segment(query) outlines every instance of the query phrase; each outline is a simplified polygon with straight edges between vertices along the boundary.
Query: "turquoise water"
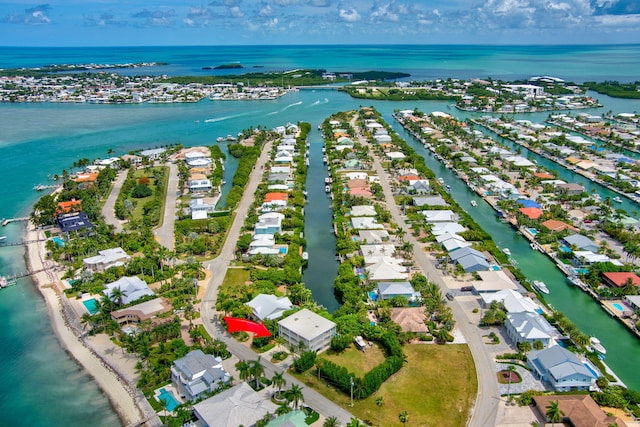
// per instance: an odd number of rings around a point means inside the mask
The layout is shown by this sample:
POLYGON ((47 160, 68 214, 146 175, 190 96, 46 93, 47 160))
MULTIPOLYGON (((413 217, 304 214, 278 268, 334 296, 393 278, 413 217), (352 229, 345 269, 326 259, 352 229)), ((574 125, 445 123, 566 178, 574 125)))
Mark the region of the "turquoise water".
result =
POLYGON ((82 302, 82 303, 90 314, 92 315, 97 313, 98 311, 97 306, 97 302, 95 298, 91 298, 82 302))
POLYGON ((617 303, 613 303, 612 306, 617 310, 621 312, 625 311, 624 310, 623 306, 617 303))
POLYGON ((57 237, 53 237, 52 240, 53 241, 55 242, 57 246, 62 247, 64 247, 65 243, 65 242, 62 238, 55 236, 57 237))
MULTIPOLYGON (((0 183, 0 217, 26 216, 39 194, 31 187, 47 181, 47 175, 58 173, 82 157, 104 158, 112 148, 118 156, 136 148, 150 148, 169 143, 181 143, 187 146, 215 144, 215 138, 258 124, 269 127, 302 120, 312 123, 308 188, 310 198, 305 211, 310 225, 304 230, 309 246, 313 246, 304 279, 317 301, 333 311, 338 306, 331 290, 337 269, 334 237, 331 230, 331 212, 324 189, 326 171, 321 162, 322 141, 315 127, 331 113, 359 108, 363 102, 334 91, 304 90, 271 102, 214 102, 206 100, 196 104, 144 105, 0 104, 0 155, 3 161, 0 183)), ((548 74, 575 81, 614 79, 625 81, 636 80, 640 62, 640 45, 605 47, 520 47, 410 46, 356 47, 164 48, 30 49, 0 48, 0 67, 31 66, 64 62, 80 63, 93 62, 166 61, 172 63, 160 72, 199 74, 201 66, 238 60, 248 65, 264 65, 266 69, 317 67, 350 70, 385 69, 407 71, 417 78, 444 77, 526 77, 536 74, 548 74)), ((105 396, 60 346, 54 336, 42 298, 28 279, 19 279, 19 285, 3 290, 0 302, 0 344, 5 351, 0 352, 0 411, 3 415, 1 425, 84 426, 89 419, 96 426, 118 426, 119 421, 105 396)), ((495 219, 492 209, 480 203, 473 214, 502 247, 508 247, 526 275, 544 281, 552 291, 547 299, 586 332, 600 337, 608 350, 607 362, 630 387, 640 389, 635 360, 640 360, 640 346, 637 340, 582 292, 565 284, 564 278, 542 254, 532 253, 526 240, 495 219)), ((366 102, 380 110, 390 124, 393 110, 418 108, 424 111, 447 111, 448 102, 378 102, 366 102)), ((0 275, 24 271, 23 250, 19 247, 1 247, 0 252, 0 275)), ((640 111, 640 101, 620 100, 595 94, 605 107, 586 111, 595 114, 640 111)), ((473 196, 450 172, 431 159, 427 163, 452 186, 452 195, 466 207, 473 196)), ((13 223, 2 230, 12 242, 21 239, 24 224, 13 223)), ((230 186, 237 160, 227 157, 224 195, 230 186)), ((594 186, 562 171, 559 179, 582 183, 590 191, 594 186)), ((638 207, 625 200, 620 207, 630 212, 638 207)), ((527 115, 530 120, 543 121, 547 114, 527 115)), ((460 120, 473 115, 451 110, 460 120)), ((418 145, 419 152, 428 158, 428 152, 418 145)), ((539 164, 546 166, 545 159, 537 159, 539 164)), ((604 197, 613 195, 598 191, 604 197)))
POLYGON ((168 411, 173 412, 176 407, 180 405, 180 404, 176 399, 172 393, 171 391, 167 391, 167 390, 163 388, 160 390, 159 399, 162 400, 165 404, 165 406, 168 411))
POLYGON ((534 228, 528 228, 527 230, 534 236, 536 236, 538 234, 538 230, 537 230, 534 228))

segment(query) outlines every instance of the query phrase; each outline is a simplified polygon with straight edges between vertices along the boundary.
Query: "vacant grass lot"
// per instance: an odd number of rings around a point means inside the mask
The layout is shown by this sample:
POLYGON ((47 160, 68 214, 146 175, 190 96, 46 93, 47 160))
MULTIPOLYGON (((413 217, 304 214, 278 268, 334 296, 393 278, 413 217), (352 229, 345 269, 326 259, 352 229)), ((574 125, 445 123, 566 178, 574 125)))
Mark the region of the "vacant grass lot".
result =
MULTIPOLYGON (((385 427, 402 426, 398 416, 405 409, 409 414, 408 426, 423 426, 454 427, 465 426, 477 392, 477 377, 470 351, 466 345, 432 345, 419 344, 402 347, 408 360, 401 370, 384 383, 377 393, 362 401, 356 401, 353 408, 349 408, 349 396, 327 386, 325 382, 317 379, 313 368, 299 378, 309 386, 317 390, 330 399, 349 410, 356 416, 374 426, 378 425, 380 415, 380 425, 385 427), (379 396, 383 398, 383 408, 377 408, 376 400, 379 396)), ((351 357, 346 354, 345 359, 351 357)))
POLYGON ((145 177, 149 179, 148 187, 153 191, 152 195, 144 198, 134 199, 136 203, 135 209, 131 212, 131 219, 138 219, 142 217, 144 204, 152 200, 156 197, 155 195, 156 187, 162 187, 162 195, 158 196, 161 201, 160 211, 160 215, 158 224, 162 224, 164 212, 164 208, 166 189, 168 182, 169 167, 153 167, 148 170, 144 169, 139 169, 133 174, 136 180, 145 177), (160 170, 164 171, 163 180, 158 182, 153 178, 153 170, 160 170))
POLYGON ((319 356, 346 368, 351 372, 358 376, 362 376, 367 372, 384 361, 385 357, 381 349, 375 344, 371 347, 367 347, 365 352, 356 349, 354 345, 351 346, 341 354, 333 354, 325 353, 319 356))
POLYGON ((244 285, 248 281, 250 276, 250 272, 248 269, 240 268, 228 268, 225 277, 221 286, 223 288, 230 286, 244 285))

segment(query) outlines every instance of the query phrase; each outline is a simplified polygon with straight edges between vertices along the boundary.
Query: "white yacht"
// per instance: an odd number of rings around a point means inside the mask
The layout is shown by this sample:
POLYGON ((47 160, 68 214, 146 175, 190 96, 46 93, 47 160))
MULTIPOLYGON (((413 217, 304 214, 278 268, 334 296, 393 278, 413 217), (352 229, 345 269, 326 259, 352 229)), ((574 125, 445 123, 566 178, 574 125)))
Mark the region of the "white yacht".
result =
POLYGON ((599 353, 604 355, 607 351, 601 343, 599 339, 595 337, 591 336, 589 341, 592 348, 599 353))
POLYGON ((475 200, 471 200, 470 202, 471 206, 476 207, 477 207, 477 202, 475 200))
POLYGON ((546 286, 544 282, 536 280, 535 279, 532 283, 533 287, 537 290, 545 294, 549 294, 550 291, 549 290, 546 286))

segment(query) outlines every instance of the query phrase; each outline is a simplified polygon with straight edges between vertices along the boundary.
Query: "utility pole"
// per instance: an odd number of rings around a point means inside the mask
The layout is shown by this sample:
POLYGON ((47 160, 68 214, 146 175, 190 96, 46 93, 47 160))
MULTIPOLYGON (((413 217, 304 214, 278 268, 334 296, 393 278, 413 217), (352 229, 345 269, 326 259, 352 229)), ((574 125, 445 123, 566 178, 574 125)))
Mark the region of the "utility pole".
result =
POLYGON ((353 390, 354 382, 353 377, 350 377, 350 398, 351 400, 350 407, 353 407, 353 390))

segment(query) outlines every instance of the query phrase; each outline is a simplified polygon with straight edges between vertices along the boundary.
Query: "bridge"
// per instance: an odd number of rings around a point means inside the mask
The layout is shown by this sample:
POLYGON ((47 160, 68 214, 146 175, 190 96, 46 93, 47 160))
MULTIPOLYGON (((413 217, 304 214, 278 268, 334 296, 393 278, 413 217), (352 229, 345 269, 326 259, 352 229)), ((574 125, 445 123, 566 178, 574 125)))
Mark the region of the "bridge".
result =
POLYGON ((301 90, 338 90, 343 86, 325 85, 319 85, 317 86, 295 86, 294 89, 301 90))

